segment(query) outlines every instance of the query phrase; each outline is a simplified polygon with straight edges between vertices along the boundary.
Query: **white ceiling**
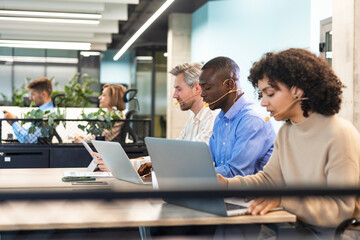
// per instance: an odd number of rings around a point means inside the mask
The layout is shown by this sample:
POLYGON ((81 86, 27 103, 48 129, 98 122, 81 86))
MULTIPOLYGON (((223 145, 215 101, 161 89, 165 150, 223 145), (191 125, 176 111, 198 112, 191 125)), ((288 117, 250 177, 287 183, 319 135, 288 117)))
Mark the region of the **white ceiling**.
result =
POLYGON ((118 21, 126 21, 128 18, 127 4, 138 4, 140 0, 0 0, 0 10, 18 10, 25 11, 58 12, 85 13, 96 13, 102 15, 99 24, 93 25, 88 24, 70 23, 31 22, 22 20, 18 21, 3 19, 1 17, 10 15, 0 14, 0 40, 25 40, 71 42, 91 42, 91 50, 106 50, 107 44, 112 41, 111 33, 118 33, 118 21))

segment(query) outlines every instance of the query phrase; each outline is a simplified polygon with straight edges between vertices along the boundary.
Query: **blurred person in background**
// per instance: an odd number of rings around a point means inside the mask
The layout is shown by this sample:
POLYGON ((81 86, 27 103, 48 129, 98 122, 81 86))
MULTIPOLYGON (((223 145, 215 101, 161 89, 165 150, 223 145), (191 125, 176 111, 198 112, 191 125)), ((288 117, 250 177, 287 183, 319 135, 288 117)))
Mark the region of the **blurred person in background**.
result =
MULTIPOLYGON (((99 97, 99 107, 102 108, 107 109, 108 112, 116 111, 116 110, 120 111, 124 111, 126 109, 126 105, 124 100, 124 96, 127 90, 123 85, 119 84, 105 84, 102 89, 102 93, 99 97)), ((119 135, 121 130, 124 123, 122 122, 115 122, 111 130, 104 129, 101 136, 105 137, 105 141, 112 141, 119 135)), ((76 135, 74 138, 74 142, 78 143, 84 140, 88 142, 92 139, 95 139, 95 136, 85 137, 76 135)), ((123 113, 122 115, 122 119, 126 119, 123 113)))
MULTIPOLYGON (((49 78, 43 77, 44 78, 39 78, 29 83, 27 87, 30 91, 30 96, 29 100, 34 102, 36 107, 37 107, 44 112, 47 111, 55 111, 54 106, 51 100, 52 87, 52 83, 49 78)), ((23 126, 17 121, 8 120, 8 122, 12 127, 15 135, 17 139, 20 143, 38 143, 38 137, 42 137, 41 130, 40 128, 37 128, 35 132, 30 134, 28 129, 31 127, 31 123, 23 125, 23 126)), ((17 119, 17 117, 8 111, 4 110, 4 118, 13 119, 17 119)))

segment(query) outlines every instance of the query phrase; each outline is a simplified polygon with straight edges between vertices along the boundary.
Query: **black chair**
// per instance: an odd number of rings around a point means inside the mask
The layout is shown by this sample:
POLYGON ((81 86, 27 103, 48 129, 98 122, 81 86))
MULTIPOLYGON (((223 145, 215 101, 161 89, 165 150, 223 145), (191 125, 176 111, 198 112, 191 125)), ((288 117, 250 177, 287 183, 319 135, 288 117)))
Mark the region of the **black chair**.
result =
POLYGON ((66 97, 65 94, 60 93, 55 95, 52 98, 52 102, 54 107, 57 107, 61 105, 64 101, 66 97), (56 100, 56 99, 61 99, 57 101, 56 100))
MULTIPOLYGON (((137 143, 138 141, 138 137, 134 130, 133 129, 130 124, 131 122, 126 120, 120 132, 118 141, 121 143, 125 143, 125 142, 127 135, 132 139, 134 143, 137 143)), ((127 112, 125 116, 125 119, 128 120, 132 119, 132 116, 138 112, 135 110, 131 110, 127 112)))
POLYGON ((342 239, 342 235, 347 228, 351 226, 356 226, 354 227, 360 226, 360 219, 358 218, 352 218, 344 221, 340 224, 339 225, 336 229, 335 234, 335 240, 340 240, 342 239))
MULTIPOLYGON (((66 95, 62 93, 58 93, 60 94, 57 94, 52 97, 52 101, 53 105, 55 108, 60 106, 64 101, 66 97, 66 95), (60 100, 56 101, 57 99, 61 99, 60 100)), ((60 136, 57 132, 55 128, 54 131, 51 133, 50 134, 49 138, 46 138, 48 139, 44 141, 40 139, 38 139, 38 143, 42 143, 44 144, 51 143, 54 136, 59 141, 57 142, 62 143, 62 140, 60 136)))
MULTIPOLYGON (((128 89, 124 95, 124 102, 130 103, 131 101, 135 103, 135 109, 131 109, 127 112, 125 116, 125 120, 129 120, 134 118, 133 117, 137 114, 139 109, 139 105, 138 101, 136 97, 137 91, 137 89, 128 89)), ((125 143, 125 142, 127 135, 132 139, 134 143, 138 143, 138 137, 137 135, 131 126, 130 121, 125 121, 123 126, 119 134, 113 141, 117 141, 121 143, 125 143)))
POLYGON ((139 111, 139 103, 136 97, 137 93, 137 89, 128 89, 125 93, 123 98, 124 102, 128 102, 127 103, 133 102, 135 104, 135 108, 133 108, 137 111, 139 111))

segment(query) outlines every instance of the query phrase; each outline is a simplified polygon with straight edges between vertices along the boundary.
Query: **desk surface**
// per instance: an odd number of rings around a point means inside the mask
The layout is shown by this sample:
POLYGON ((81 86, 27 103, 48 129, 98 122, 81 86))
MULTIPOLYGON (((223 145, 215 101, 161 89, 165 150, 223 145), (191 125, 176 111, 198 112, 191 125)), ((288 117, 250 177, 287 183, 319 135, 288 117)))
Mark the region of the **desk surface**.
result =
MULTIPOLYGON (((9 201, 0 203, 0 230, 30 230, 53 229, 99 228, 122 227, 151 226, 173 226, 196 225, 234 224, 267 223, 296 222, 296 216, 285 211, 277 211, 269 213, 264 216, 251 216, 247 215, 232 217, 223 217, 166 203, 161 200, 147 199, 140 200, 126 200, 104 201, 93 200, 75 201, 68 200, 48 201, 9 201)), ((7 190, 35 189, 39 188, 52 190, 61 189, 66 189, 73 190, 79 188, 91 188, 95 186, 75 186, 70 183, 60 181, 64 171, 70 170, 83 171, 86 169, 0 169, 0 189, 7 190)), ((108 181, 109 185, 104 186, 111 188, 129 190, 148 189, 152 186, 134 184, 112 178, 103 178, 99 181, 108 181)))
POLYGON ((13 189, 57 189, 59 190, 91 188, 109 188, 119 190, 123 189, 127 191, 136 190, 143 189, 141 190, 147 189, 151 190, 151 185, 142 185, 119 180, 115 178, 99 178, 95 181, 107 182, 107 185, 72 185, 72 182, 63 182, 62 179, 64 171, 72 171, 83 172, 87 171, 87 168, 36 168, 32 169, 0 169, 0 190, 13 189))
POLYGON ((26 230, 59 229, 94 228, 129 227, 148 226, 173 226, 196 225, 234 224, 267 223, 296 222, 296 217, 288 212, 282 211, 272 212, 264 216, 252 216, 248 215, 232 217, 222 217, 207 213, 169 204, 159 200, 119 200, 109 202, 101 201, 11 201, 0 204, 0 230, 26 230))

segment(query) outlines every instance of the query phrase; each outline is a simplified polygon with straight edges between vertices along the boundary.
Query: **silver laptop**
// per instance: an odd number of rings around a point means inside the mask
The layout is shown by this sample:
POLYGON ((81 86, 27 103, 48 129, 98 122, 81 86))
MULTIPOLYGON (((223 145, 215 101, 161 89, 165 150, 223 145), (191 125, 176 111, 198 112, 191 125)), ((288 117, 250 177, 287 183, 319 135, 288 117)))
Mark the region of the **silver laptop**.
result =
MULTIPOLYGON (((203 189, 216 189, 220 188, 214 167, 211 153, 208 145, 203 142, 198 142, 146 137, 145 140, 160 190, 203 189)), ((218 198, 214 197, 209 199, 164 199, 166 202, 224 216, 230 216, 247 214, 247 206, 230 203, 225 202, 223 198, 218 198)))
POLYGON ((118 179, 127 181, 139 184, 144 184, 149 182, 144 182, 135 169, 133 165, 122 147, 119 142, 115 142, 101 141, 91 140, 91 141, 95 148, 102 158, 106 165, 109 169, 114 177, 118 178, 118 179))

